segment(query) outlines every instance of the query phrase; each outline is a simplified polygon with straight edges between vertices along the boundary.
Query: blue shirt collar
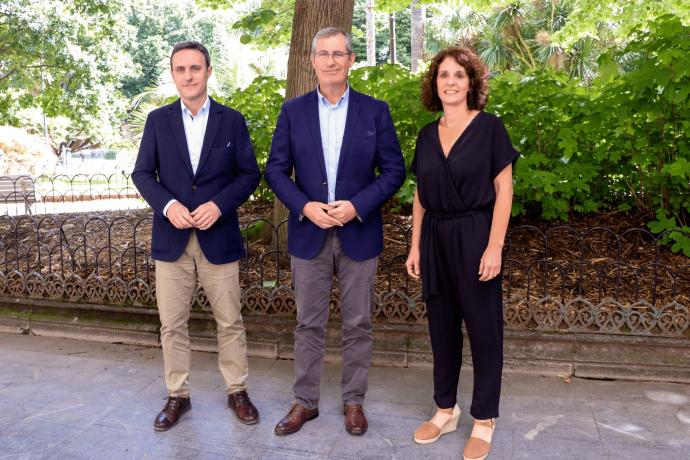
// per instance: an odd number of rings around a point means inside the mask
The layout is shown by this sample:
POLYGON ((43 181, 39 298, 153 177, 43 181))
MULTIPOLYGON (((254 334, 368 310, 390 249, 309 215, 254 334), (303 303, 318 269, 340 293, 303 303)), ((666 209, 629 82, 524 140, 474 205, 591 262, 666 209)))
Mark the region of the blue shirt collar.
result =
MULTIPOLYGON (((200 115, 209 110, 210 106, 210 99, 208 94, 204 103, 198 112, 196 116, 200 115)), ((189 110, 182 101, 180 98, 180 102, 183 116, 189 116, 194 118, 195 116, 193 116, 189 110)))
POLYGON ((343 104, 347 103, 349 96, 349 92, 350 88, 349 86, 349 82, 347 82, 345 91, 336 104, 332 104, 325 96, 323 96, 318 85, 316 89, 319 102, 321 104, 325 107, 333 108, 337 108, 342 107, 343 104))

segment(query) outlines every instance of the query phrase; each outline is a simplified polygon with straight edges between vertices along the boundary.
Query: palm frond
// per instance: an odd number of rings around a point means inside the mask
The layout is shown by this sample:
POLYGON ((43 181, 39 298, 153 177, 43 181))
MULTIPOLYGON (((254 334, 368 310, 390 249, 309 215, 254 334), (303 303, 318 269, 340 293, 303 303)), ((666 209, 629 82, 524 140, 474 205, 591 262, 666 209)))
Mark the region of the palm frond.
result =
POLYGON ((477 42, 477 50, 481 59, 491 70, 504 70, 510 68, 513 60, 512 53, 506 43, 510 40, 493 27, 486 27, 477 42))

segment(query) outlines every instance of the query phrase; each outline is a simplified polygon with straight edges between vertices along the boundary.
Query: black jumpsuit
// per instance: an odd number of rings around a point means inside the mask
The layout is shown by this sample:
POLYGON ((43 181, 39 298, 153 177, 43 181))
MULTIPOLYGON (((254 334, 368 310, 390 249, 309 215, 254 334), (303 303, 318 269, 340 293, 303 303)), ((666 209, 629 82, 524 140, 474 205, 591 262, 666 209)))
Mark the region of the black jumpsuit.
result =
POLYGON ((452 408, 455 404, 462 357, 461 353, 463 339, 460 323, 464 320, 470 342, 474 372, 474 388, 470 414, 478 420, 498 417, 503 357, 503 316, 501 275, 487 282, 479 281, 479 263, 488 243, 495 195, 493 180, 505 167, 514 162, 518 156, 500 119, 492 114, 479 111, 452 147, 447 158, 443 154, 438 131, 438 120, 427 125, 419 132, 411 171, 416 175, 418 196, 425 213, 422 225, 420 252, 420 267, 434 362, 434 399, 439 408, 452 408))

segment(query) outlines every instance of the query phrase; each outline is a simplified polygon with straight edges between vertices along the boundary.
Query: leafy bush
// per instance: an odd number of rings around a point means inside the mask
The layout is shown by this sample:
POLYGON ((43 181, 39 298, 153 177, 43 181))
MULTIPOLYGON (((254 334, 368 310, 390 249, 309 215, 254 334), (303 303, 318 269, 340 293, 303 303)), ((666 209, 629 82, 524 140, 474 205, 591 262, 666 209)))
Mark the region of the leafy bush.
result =
MULTIPOLYGON (((562 73, 545 69, 522 75, 509 71, 493 76, 490 82, 491 93, 487 110, 501 116, 521 157, 515 171, 515 197, 512 214, 566 220, 576 215, 606 210, 615 210, 649 216, 651 231, 663 234, 663 242, 673 243, 672 249, 690 255, 690 143, 686 134, 690 131, 690 29, 673 16, 661 16, 646 30, 636 33, 625 48, 607 53, 600 60, 601 75, 588 87, 562 73)), ((353 70, 350 80, 353 88, 383 100, 389 104, 406 163, 410 163, 419 129, 439 115, 425 111, 419 101, 420 77, 399 66, 382 65, 353 70)), ((284 81, 263 76, 225 101, 245 114, 261 166, 265 165, 276 120, 283 98, 284 81)), ((396 197, 401 204, 411 204, 416 183, 409 174, 408 178, 396 197)), ((257 196, 270 198, 270 191, 263 185, 257 196)))
POLYGON ((503 73, 491 81, 492 95, 488 109, 500 115, 508 128, 514 143, 522 154, 516 173, 514 214, 538 215, 546 219, 566 219, 574 213, 586 213, 604 209, 614 209, 651 216, 650 229, 656 233, 666 232, 663 242, 673 242, 673 249, 690 256, 690 145, 686 134, 690 128, 690 61, 686 60, 690 52, 690 27, 684 27, 676 17, 662 15, 646 30, 638 32, 624 49, 611 51, 600 58, 602 71, 591 88, 585 88, 563 75, 544 70, 524 77, 513 73, 503 73), (621 61, 626 68, 619 68, 621 61))
MULTIPOLYGON (((412 74, 406 69, 400 66, 388 64, 378 66, 364 67, 355 70, 351 73, 350 82, 354 89, 385 101, 389 104, 392 117, 407 167, 409 166, 413 158, 417 135, 422 127, 436 118, 437 114, 429 113, 420 103, 420 76, 412 74)), ((396 199, 405 204, 411 203, 413 199, 416 183, 413 175, 409 174, 406 181, 396 195, 396 199)))
POLYGON ((667 15, 659 18, 646 30, 638 32, 622 51, 609 53, 602 58, 610 66, 615 62, 625 62, 627 71, 608 80, 603 75, 600 89, 601 95, 594 100, 594 106, 607 117, 598 120, 605 137, 597 147, 597 155, 607 160, 607 176, 618 179, 613 184, 612 196, 622 196, 610 205, 626 206, 655 215, 656 219, 648 224, 654 232, 681 230, 686 234, 678 232, 666 233, 665 240, 675 242, 673 248, 690 256, 690 144, 686 133, 690 132, 690 48, 690 27, 684 26, 677 17, 667 15))
POLYGON ((500 116, 509 131, 513 143, 522 155, 516 166, 513 214, 539 215, 546 219, 567 219, 571 211, 592 212, 602 208, 603 197, 593 189, 601 171, 600 163, 591 155, 590 137, 582 136, 583 125, 587 125, 585 112, 590 108, 587 93, 566 75, 550 70, 539 70, 532 74, 523 76, 513 73, 504 73, 492 79, 490 83, 491 93, 487 110, 500 116))
MULTIPOLYGON (((243 89, 235 92, 229 98, 218 97, 218 100, 238 110, 245 116, 252 141, 260 168, 263 172, 270 150, 272 137, 280 110, 282 104, 284 100, 285 80, 281 80, 274 77, 257 77, 250 85, 243 89)), ((258 189, 254 194, 254 198, 265 199, 272 199, 273 195, 263 178, 258 189)))

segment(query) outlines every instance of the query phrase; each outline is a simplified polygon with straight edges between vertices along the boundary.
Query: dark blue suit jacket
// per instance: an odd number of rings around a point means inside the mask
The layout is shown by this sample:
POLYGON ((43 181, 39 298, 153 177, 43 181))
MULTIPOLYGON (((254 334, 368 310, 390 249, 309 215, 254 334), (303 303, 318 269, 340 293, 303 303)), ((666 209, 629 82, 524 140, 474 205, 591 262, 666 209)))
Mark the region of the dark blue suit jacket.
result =
MULTIPOLYGON (((337 229, 343 250, 353 260, 363 260, 377 256, 383 248, 381 205, 393 195, 403 183, 406 174, 404 161, 387 104, 368 96, 350 89, 347 117, 337 172, 335 200, 350 200, 362 221, 356 218, 337 229)), ((286 205, 290 212, 288 223, 288 249, 291 255, 306 259, 315 258, 322 248, 326 232, 306 218, 298 219, 304 206, 309 201, 328 202, 327 179, 320 131, 317 94, 315 90, 283 104, 274 133, 270 155, 266 165, 265 178, 279 199, 286 205), (294 181, 290 178, 294 167, 294 181)))
POLYGON ((152 237, 152 257, 157 260, 171 262, 177 260, 184 250, 192 231, 196 232, 203 253, 210 262, 216 264, 228 263, 242 258, 245 252, 238 221, 236 209, 249 198, 259 183, 260 173, 251 144, 244 117, 237 111, 211 100, 203 145, 196 174, 193 173, 185 135, 179 99, 171 104, 152 111, 148 116, 132 178, 138 190, 154 211, 152 237), (163 215, 164 208, 171 199, 176 199, 191 211, 211 200, 220 208, 221 216, 216 223, 207 230, 177 229, 163 215))

